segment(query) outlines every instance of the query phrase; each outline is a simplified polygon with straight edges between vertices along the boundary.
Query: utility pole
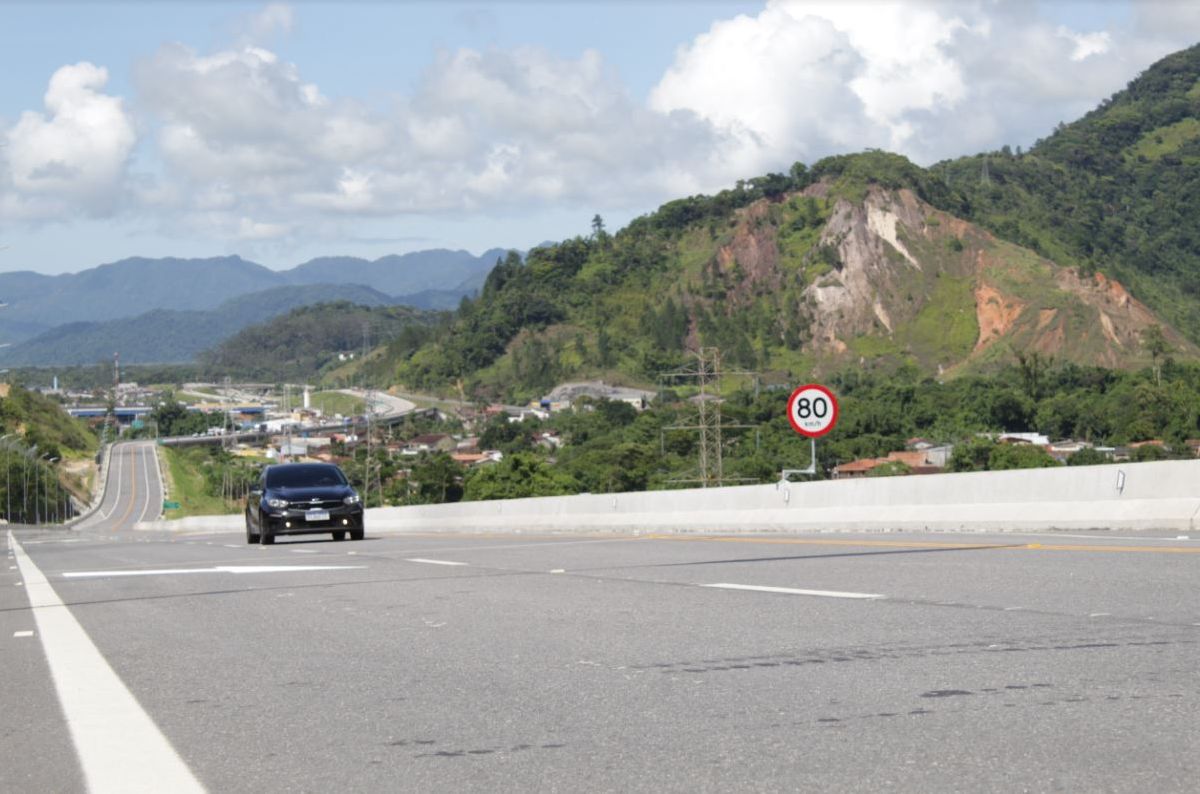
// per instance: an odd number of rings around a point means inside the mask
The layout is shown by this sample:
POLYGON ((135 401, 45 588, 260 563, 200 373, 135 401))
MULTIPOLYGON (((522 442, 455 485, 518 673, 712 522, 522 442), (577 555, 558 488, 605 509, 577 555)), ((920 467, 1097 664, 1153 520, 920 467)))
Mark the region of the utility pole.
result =
POLYGON ((373 411, 374 403, 372 391, 368 388, 365 368, 369 347, 369 323, 364 320, 363 325, 363 352, 359 367, 360 383, 364 390, 365 400, 366 437, 366 456, 364 462, 364 474, 363 478, 364 494, 364 508, 369 500, 371 485, 371 466, 373 450, 372 432, 373 428, 373 411))
POLYGON ((720 388, 720 377, 732 375, 754 376, 757 394, 759 373, 739 370, 722 372, 720 350, 715 347, 702 347, 689 353, 695 359, 695 363, 660 376, 661 380, 695 382, 699 392, 693 399, 697 407, 695 422, 691 424, 666 427, 664 431, 694 431, 699 433, 699 468, 697 477, 678 479, 674 482, 699 482, 702 487, 719 487, 729 481, 747 481, 753 478, 725 477, 723 469, 724 429, 751 429, 755 425, 722 423, 720 388))

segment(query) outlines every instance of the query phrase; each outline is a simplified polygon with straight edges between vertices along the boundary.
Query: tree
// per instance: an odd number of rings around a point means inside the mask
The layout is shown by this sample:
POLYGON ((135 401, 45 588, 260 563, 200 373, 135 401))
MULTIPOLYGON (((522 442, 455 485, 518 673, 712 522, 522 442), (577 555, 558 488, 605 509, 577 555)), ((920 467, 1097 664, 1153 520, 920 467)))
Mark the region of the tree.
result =
POLYGON ((1151 357, 1156 384, 1161 385, 1161 365, 1160 360, 1174 352, 1174 348, 1169 343, 1160 325, 1154 324, 1147 327, 1141 334, 1141 345, 1151 357))
POLYGON ((1091 447, 1085 447, 1070 455, 1067 460, 1067 466, 1098 465, 1105 464, 1110 462, 1109 458, 1102 453, 1091 447))
POLYGON ((471 501, 520 498, 526 497, 573 494, 579 490, 575 481, 567 475, 557 471, 533 454, 517 453, 506 457, 499 463, 472 470, 465 483, 464 500, 471 501))
POLYGON ((997 446, 991 439, 983 436, 976 436, 960 444, 956 444, 947 468, 952 472, 982 471, 987 469, 991 455, 997 446))
POLYGON ((988 469, 992 471, 1047 467, 1055 467, 1061 465, 1041 447, 1028 444, 999 444, 992 451, 988 460, 988 469))
POLYGON ((430 504, 456 502, 462 499, 464 490, 461 483, 462 469, 445 451, 422 456, 412 468, 408 479, 410 487, 407 503, 430 504))

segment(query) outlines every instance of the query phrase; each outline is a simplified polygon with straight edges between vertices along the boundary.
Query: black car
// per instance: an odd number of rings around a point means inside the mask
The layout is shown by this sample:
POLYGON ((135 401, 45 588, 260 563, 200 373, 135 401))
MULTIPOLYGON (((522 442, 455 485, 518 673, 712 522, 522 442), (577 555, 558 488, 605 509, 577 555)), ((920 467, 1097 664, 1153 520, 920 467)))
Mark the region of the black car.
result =
POLYGON ((362 540, 364 536, 364 513, 362 501, 338 466, 324 463, 295 463, 265 466, 257 487, 249 492, 245 514, 247 543, 273 544, 276 535, 331 533, 334 540, 343 541, 348 532, 352 540, 362 540))

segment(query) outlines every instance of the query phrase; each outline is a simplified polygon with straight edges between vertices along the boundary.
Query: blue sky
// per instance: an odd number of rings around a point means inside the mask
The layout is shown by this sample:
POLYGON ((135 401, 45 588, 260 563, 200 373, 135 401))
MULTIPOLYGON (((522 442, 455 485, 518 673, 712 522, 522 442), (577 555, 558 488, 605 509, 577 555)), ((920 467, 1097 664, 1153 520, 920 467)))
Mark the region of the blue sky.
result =
POLYGON ((235 253, 273 267, 288 267, 319 255, 379 256, 424 248, 522 247, 586 232, 597 211, 614 227, 672 197, 721 189, 737 180, 840 152, 876 147, 899 151, 922 163, 1008 144, 1025 146, 1120 88, 1154 60, 1200 39, 1200 17, 1185 3, 804 2, 534 3, 13 3, 0 0, 0 212, 0 271, 71 272, 128 256, 205 256, 235 253))

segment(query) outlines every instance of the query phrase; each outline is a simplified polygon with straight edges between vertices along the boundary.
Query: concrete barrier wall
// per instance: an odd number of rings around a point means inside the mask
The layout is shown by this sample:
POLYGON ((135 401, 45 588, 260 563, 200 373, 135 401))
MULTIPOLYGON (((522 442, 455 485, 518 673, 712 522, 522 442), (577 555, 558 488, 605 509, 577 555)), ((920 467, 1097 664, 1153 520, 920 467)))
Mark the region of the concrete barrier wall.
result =
MULTIPOLYGON (((535 498, 500 501, 370 509, 367 518, 368 532, 441 531, 584 530, 695 532, 878 531, 898 530, 1031 531, 1060 529, 1195 530, 1200 519, 1200 461, 1172 461, 1151 463, 829 481, 720 488, 535 498)), ((152 526, 175 529, 240 528, 241 516, 191 518, 152 526)))

